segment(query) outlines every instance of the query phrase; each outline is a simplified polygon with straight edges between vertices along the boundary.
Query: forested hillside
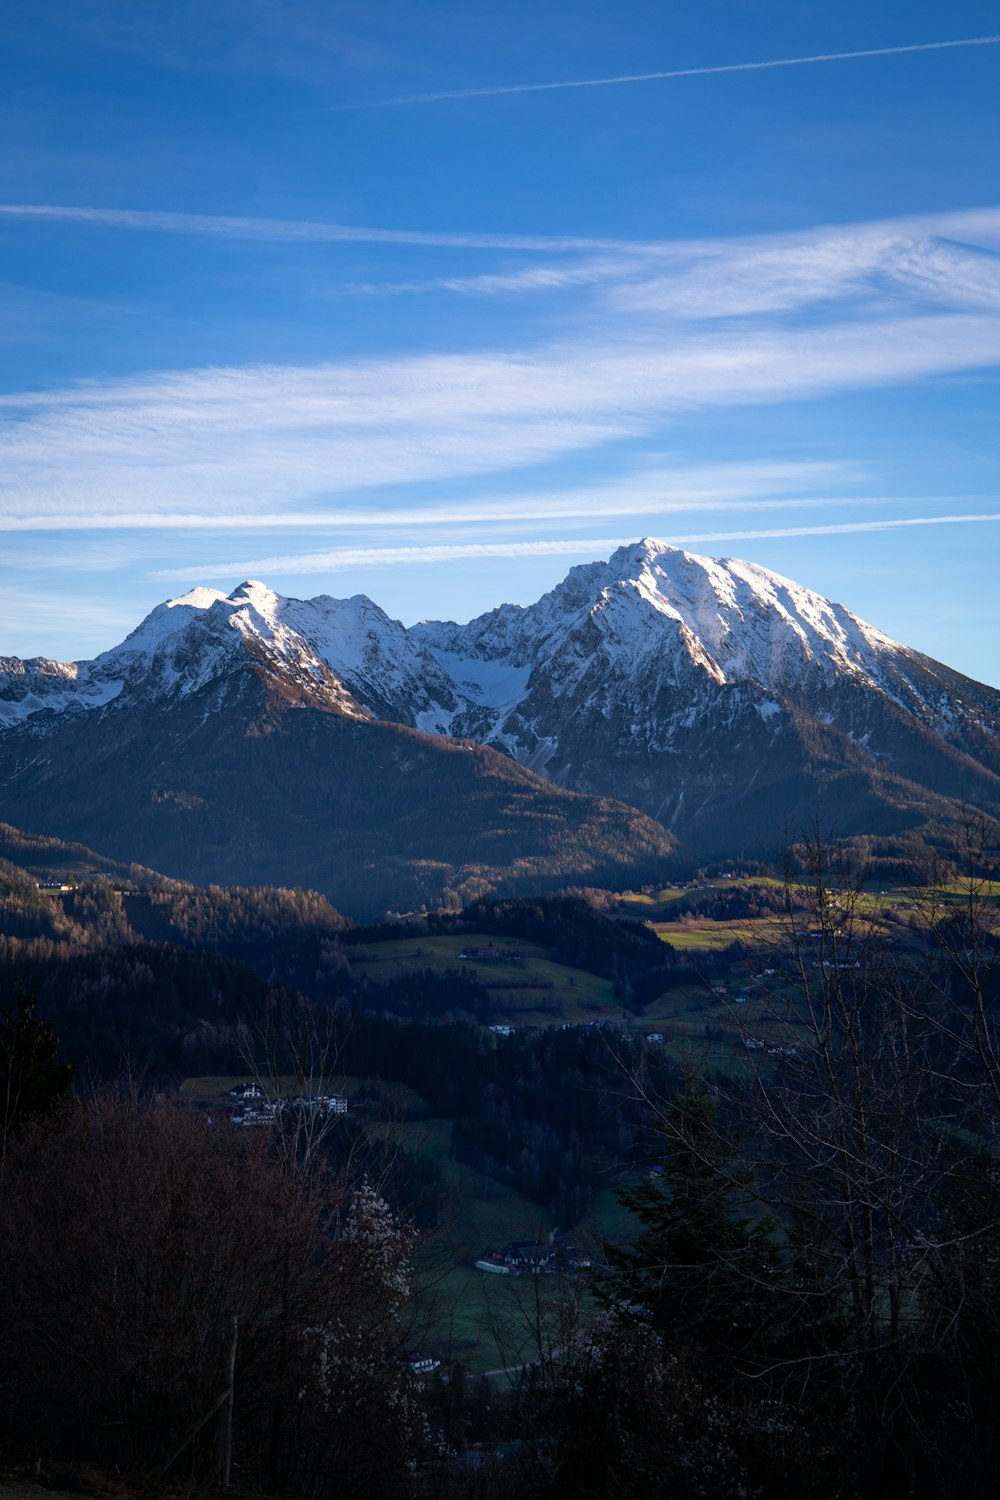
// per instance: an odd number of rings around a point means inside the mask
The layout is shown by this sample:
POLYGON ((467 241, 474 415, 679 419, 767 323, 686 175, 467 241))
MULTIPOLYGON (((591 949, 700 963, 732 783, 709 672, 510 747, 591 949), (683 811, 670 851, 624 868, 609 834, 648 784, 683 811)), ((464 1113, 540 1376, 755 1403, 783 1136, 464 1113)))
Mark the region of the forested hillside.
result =
MULTIPOLYGON (((34 1059, 34 1092, 7 1088, 0 1189, 8 1205, 0 1264, 19 1311, 0 1332, 0 1440, 9 1454, 66 1443, 76 1456, 128 1471, 167 1457, 210 1399, 219 1356, 217 1296, 241 1307, 234 1443, 248 1481, 302 1497, 332 1462, 373 1496, 567 1500, 592 1491, 637 1500, 650 1493, 829 1500, 989 1500, 997 1454, 998 1331, 991 1289, 998 1275, 1000 910, 986 845, 971 850, 966 876, 885 908, 865 871, 805 840, 791 886, 764 879, 632 895, 626 910, 677 908, 665 931, 756 921, 767 948, 679 953, 646 923, 595 909, 580 893, 485 902, 404 924, 354 928, 319 895, 297 890, 193 888, 141 873, 45 885, 8 859, 0 868, 0 975, 9 1014, 0 1024, 0 1083, 34 1059), (448 1329, 461 1308, 434 1311, 433 1287, 413 1293, 410 1264, 467 1289, 481 1254, 502 1265, 537 1256, 551 1269, 494 1277, 483 1295, 512 1383, 474 1387, 458 1360, 421 1385, 408 1377, 405 1353, 450 1361, 448 1329), (435 1272, 432 1247, 455 1226, 455 1169, 500 1201, 526 1205, 553 1238, 532 1246, 484 1241, 435 1272), (491 1028, 498 1007, 555 972, 596 1018, 491 1028), (573 1254, 594 1267, 568 1277, 569 1245, 616 1187, 621 1201, 615 1236, 573 1254), (245 1118, 221 1092, 234 1076, 301 1101, 245 1118), (105 1371, 99 1391, 77 1390, 74 1363, 53 1358, 54 1330, 105 1371), (643 1008, 677 996, 694 1018, 669 1036, 643 1029, 643 1008), (318 1085, 349 1096, 348 1110, 325 1118, 304 1097, 318 1085), (138 1265, 156 1297, 103 1297, 138 1265), (276 1320, 275 1267, 295 1265, 295 1297, 276 1320), (385 1430, 347 1420, 359 1399, 387 1415, 385 1430), (740 1047, 712 1052, 711 1005, 740 1047), (69 1271, 85 1245, 87 1305, 81 1308, 69 1271), (49 1414, 63 1402, 78 1414, 57 1439, 49 1414), (242 1282, 206 1269, 240 1258, 242 1282), (66 1061, 76 1065, 77 1104, 66 1093, 66 1061), (198 1374, 193 1386, 175 1379, 176 1361, 198 1374), (321 1329, 323 1349, 302 1341, 305 1327, 321 1329), (307 1403, 291 1426, 290 1394, 307 1403), (69 1208, 71 1235, 53 1225, 69 1208), (278 1215, 280 1235, 257 1233, 278 1215)), ((193 1473, 211 1475, 213 1444, 195 1441, 187 1454, 193 1473)))

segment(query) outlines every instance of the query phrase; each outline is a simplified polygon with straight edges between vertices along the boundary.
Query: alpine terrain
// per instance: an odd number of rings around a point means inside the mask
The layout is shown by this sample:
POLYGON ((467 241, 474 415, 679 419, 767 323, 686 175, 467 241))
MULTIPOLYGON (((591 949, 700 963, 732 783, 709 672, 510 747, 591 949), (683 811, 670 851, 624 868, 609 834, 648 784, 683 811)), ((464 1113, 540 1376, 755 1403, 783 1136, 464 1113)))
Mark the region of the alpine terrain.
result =
POLYGON ((505 605, 465 625, 427 621, 407 629, 367 598, 294 600, 249 581, 229 595, 200 587, 155 609, 123 643, 88 663, 0 658, 0 818, 190 879, 311 884, 352 910, 492 889, 653 878, 673 861, 772 854, 786 835, 816 821, 837 836, 874 835, 881 856, 906 860, 929 839, 946 843, 970 802, 1000 810, 1000 693, 892 640, 842 607, 754 563, 704 558, 648 538, 581 567, 533 605, 505 605))
MULTIPOLYGON (((562 790, 493 748, 426 735, 376 716, 331 666, 334 640, 370 661, 365 620, 385 618, 365 601, 300 603, 281 599, 260 584, 245 584, 230 597, 200 589, 155 610, 119 647, 83 664, 0 658, 0 802, 9 821, 34 833, 81 841, 118 860, 135 861, 196 882, 313 886, 357 917, 380 915, 389 905, 460 904, 489 891, 531 891, 568 883, 603 884, 655 879, 674 846, 672 836, 650 817, 611 799, 562 790)), ((387 693, 406 677, 406 663, 384 662, 387 693)))

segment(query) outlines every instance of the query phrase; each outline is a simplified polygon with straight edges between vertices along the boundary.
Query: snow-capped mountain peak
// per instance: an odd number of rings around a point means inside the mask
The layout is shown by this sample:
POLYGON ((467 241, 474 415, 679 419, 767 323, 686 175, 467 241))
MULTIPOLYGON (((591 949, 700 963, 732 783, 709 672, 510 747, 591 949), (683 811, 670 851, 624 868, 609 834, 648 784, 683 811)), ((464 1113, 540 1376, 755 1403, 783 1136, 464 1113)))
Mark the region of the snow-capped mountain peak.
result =
POLYGON ((754 680, 777 692, 808 675, 818 673, 826 679, 843 672, 860 672, 877 682, 881 653, 901 649, 889 637, 858 619, 850 611, 760 565, 727 558, 715 559, 681 550, 648 537, 634 547, 618 549, 607 565, 613 584, 633 594, 642 605, 682 627, 692 656, 713 663, 726 681, 754 680))
POLYGON ((43 732, 60 715, 141 703, 168 706, 214 684, 218 702, 238 687, 261 679, 282 689, 288 702, 487 743, 563 785, 625 797, 668 822, 691 815, 682 809, 708 805, 751 764, 753 778, 811 723, 812 745, 824 742, 832 759, 864 753, 872 762, 920 779, 931 740, 993 776, 1000 768, 1000 695, 910 651, 842 606, 756 563, 698 555, 647 537, 601 560, 577 566, 534 604, 501 606, 463 625, 426 620, 408 630, 367 597, 294 599, 247 579, 229 594, 199 586, 156 607, 122 643, 88 663, 0 660, 0 722, 43 732))
POLYGON ((652 659, 658 672, 671 669, 674 676, 694 666, 718 683, 752 681, 775 693, 812 678, 829 682, 842 673, 860 674, 877 683, 882 654, 900 649, 890 639, 843 608, 757 564, 699 556, 649 537, 616 551, 607 562, 575 566, 558 586, 529 607, 504 606, 463 626, 424 621, 413 631, 437 657, 464 662, 464 678, 476 678, 474 663, 502 660, 534 666, 567 652, 570 640, 578 677, 587 674, 600 656, 608 669, 628 677, 652 659), (582 631, 593 644, 584 646, 582 631))

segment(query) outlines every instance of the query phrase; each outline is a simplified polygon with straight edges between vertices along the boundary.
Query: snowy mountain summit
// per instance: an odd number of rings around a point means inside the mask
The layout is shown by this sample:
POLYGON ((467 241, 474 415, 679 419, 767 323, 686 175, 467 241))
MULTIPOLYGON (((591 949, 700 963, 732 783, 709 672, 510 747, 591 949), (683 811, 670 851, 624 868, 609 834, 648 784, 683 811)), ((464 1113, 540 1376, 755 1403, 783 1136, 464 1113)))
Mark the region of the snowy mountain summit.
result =
POLYGON ((481 741, 567 788, 621 797, 678 831, 699 832, 713 848, 736 817, 745 829, 781 815, 796 816, 837 777, 843 799, 846 785, 891 776, 941 795, 1000 800, 1000 695, 901 645, 842 607, 754 563, 702 557, 648 538, 572 570, 558 586, 530 606, 504 605, 464 625, 424 621, 408 630, 364 596, 294 600, 249 580, 229 595, 199 587, 158 607, 121 644, 88 663, 0 660, 0 726, 34 736, 71 714, 120 711, 138 703, 168 707, 199 693, 220 704, 253 674, 296 706, 320 708, 363 722, 385 720, 437 735, 481 741))
POLYGON ((537 692, 546 676, 553 691, 584 695, 576 710, 596 701, 610 714, 617 709, 640 709, 647 727, 639 734, 657 733, 648 719, 651 697, 667 685, 691 690, 744 683, 778 695, 811 684, 830 684, 844 676, 881 686, 886 658, 903 648, 844 609, 756 564, 697 556, 649 538, 614 553, 609 561, 573 568, 563 583, 529 608, 505 606, 464 626, 421 624, 413 632, 459 679, 476 680, 478 661, 504 661, 531 669, 531 688, 537 692))

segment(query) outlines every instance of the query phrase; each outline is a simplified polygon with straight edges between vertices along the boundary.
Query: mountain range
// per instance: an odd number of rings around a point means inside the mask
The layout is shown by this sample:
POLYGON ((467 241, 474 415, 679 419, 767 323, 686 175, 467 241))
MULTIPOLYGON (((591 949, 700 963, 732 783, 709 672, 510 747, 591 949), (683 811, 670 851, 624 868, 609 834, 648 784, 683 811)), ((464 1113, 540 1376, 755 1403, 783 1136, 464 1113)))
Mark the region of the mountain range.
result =
POLYGON ((647 538, 601 561, 573 568, 557 587, 530 606, 505 605, 466 624, 425 621, 407 629, 367 598, 295 600, 248 581, 228 595, 201 587, 157 607, 121 644, 88 662, 0 658, 0 819, 195 880, 313 885, 350 912, 467 898, 487 891, 656 879, 673 867, 723 858, 771 856, 786 837, 816 823, 838 837, 873 837, 883 858, 905 862, 929 842, 948 847, 970 803, 1000 811, 1000 693, 894 641, 846 609, 754 563, 701 557, 647 538))

